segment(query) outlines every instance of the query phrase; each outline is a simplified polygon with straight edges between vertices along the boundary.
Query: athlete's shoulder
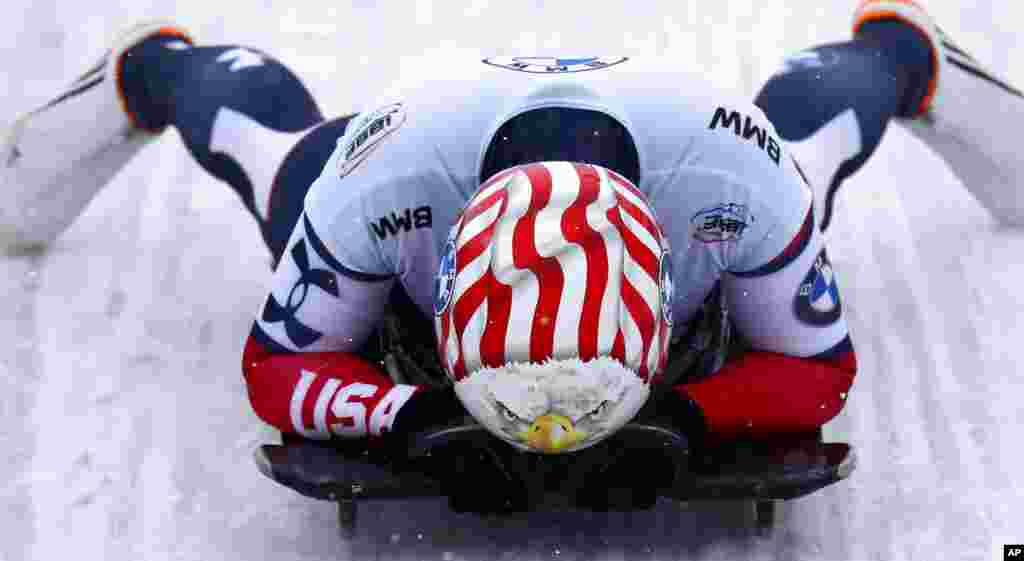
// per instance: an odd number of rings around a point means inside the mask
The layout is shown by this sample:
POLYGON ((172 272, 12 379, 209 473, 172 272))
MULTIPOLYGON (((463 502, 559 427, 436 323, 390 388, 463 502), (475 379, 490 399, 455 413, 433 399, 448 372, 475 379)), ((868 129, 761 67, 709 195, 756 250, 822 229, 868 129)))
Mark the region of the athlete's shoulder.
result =
POLYGON ((418 97, 386 96, 371 104, 352 121, 308 193, 304 204, 306 216, 327 247, 349 268, 365 272, 394 274, 399 272, 403 252, 424 250, 437 244, 465 201, 467 195, 475 186, 475 151, 467 147, 479 143, 471 137, 474 129, 454 115, 442 114, 418 102, 418 97), (454 139, 449 138, 453 131, 462 131, 454 139), (447 123, 447 135, 439 123, 447 123))
POLYGON ((811 208, 813 199, 810 188, 797 162, 789 153, 788 148, 764 113, 750 102, 734 102, 728 103, 716 103, 706 108, 702 129, 696 137, 692 160, 697 166, 718 169, 732 177, 748 193, 749 209, 757 221, 757 236, 749 236, 729 264, 729 270, 739 272, 759 267, 783 252, 789 243, 812 223, 811 208))
MULTIPOLYGON (((696 240, 722 253, 717 260, 724 269, 738 271, 755 268, 777 255, 805 224, 811 204, 811 193, 786 145, 765 113, 741 94, 683 71, 672 74, 680 93, 673 96, 660 93, 636 112, 635 125, 649 183, 645 186, 660 205, 689 213, 691 232, 679 231, 679 235, 696 240), (670 192, 681 200, 676 202, 670 192)), ((663 90, 661 85, 653 85, 650 90, 663 90)))

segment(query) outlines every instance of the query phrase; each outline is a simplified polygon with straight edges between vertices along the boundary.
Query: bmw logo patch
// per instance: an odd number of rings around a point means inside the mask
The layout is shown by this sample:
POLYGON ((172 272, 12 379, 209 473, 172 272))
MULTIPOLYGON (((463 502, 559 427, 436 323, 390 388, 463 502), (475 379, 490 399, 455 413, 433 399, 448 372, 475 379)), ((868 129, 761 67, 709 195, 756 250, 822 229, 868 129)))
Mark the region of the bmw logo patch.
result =
POLYGON ((841 303, 833 268, 824 249, 823 249, 816 259, 812 267, 801 284, 794 304, 796 316, 805 323, 817 326, 824 326, 837 322, 841 315, 841 303))
POLYGON ((615 56, 611 57, 531 57, 509 56, 499 56, 483 59, 484 63, 494 66, 522 72, 545 74, 569 73, 596 70, 616 65, 626 61, 628 57, 615 56))
POLYGON ((444 313, 450 303, 453 293, 457 267, 456 266, 456 245, 454 237, 449 237, 445 247, 443 255, 440 262, 435 282, 434 312, 436 317, 444 313))

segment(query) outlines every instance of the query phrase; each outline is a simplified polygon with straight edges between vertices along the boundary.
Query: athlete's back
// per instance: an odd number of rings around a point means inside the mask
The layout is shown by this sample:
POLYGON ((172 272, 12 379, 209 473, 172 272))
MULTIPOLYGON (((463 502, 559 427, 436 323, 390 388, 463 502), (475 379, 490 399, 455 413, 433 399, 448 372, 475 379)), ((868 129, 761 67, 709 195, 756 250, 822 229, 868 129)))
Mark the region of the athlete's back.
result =
MULTIPOLYGON (((604 165, 633 181, 650 200, 674 248, 677 293, 674 315, 684 321, 695 311, 722 272, 752 270, 772 259, 801 228, 811 199, 790 158, 784 154, 770 123, 756 107, 724 92, 712 90, 698 78, 660 63, 620 57, 566 60, 497 58, 450 66, 445 76, 404 88, 352 124, 307 198, 306 216, 338 263, 353 271, 380 276, 396 275, 423 312, 430 313, 435 270, 449 230, 468 198, 489 175, 508 166, 494 164, 495 146, 506 141, 503 125, 524 114, 552 107, 605 115, 621 125, 629 141, 615 144, 617 152, 635 150, 635 164, 614 165, 630 159, 597 148, 591 158, 573 158, 572 147, 597 142, 586 137, 606 130, 584 126, 575 131, 550 131, 570 146, 545 147, 547 160, 575 160, 604 165), (770 233, 778 243, 761 243, 770 233)), ((545 140, 537 135, 524 141, 542 144, 545 140)), ((524 157, 508 165, 537 161, 524 157)), ((566 119, 559 123, 563 128, 577 121, 566 119)))

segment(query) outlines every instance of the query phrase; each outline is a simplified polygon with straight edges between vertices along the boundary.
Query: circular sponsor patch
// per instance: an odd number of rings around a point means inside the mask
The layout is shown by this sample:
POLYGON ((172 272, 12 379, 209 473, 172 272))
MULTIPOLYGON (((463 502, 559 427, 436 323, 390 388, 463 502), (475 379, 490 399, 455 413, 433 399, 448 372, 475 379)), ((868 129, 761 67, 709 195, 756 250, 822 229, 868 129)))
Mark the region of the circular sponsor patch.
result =
POLYGON ((490 65, 517 71, 530 73, 551 74, 581 72, 601 69, 616 65, 626 61, 628 57, 615 56, 611 57, 532 57, 510 56, 498 56, 483 59, 483 62, 490 65))
POLYGON ((434 303, 434 310, 435 316, 440 316, 446 309, 450 303, 454 290, 454 286, 456 274, 456 243, 454 237, 450 237, 447 242, 439 266, 435 280, 434 303))
POLYGON ((661 256, 660 265, 659 284, 661 300, 661 305, 663 317, 667 325, 671 326, 673 323, 672 302, 675 294, 672 260, 669 252, 663 252, 661 256))

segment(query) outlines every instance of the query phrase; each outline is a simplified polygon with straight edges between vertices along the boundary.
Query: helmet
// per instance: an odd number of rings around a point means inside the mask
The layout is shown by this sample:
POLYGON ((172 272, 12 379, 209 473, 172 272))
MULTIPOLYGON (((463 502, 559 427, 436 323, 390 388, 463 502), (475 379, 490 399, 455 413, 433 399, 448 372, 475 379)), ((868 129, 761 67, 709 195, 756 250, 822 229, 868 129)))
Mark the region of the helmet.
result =
POLYGON ((616 172, 635 184, 639 181, 639 156, 632 136, 623 124, 604 112, 570 107, 542 107, 528 110, 509 119, 498 128, 485 152, 479 178, 481 182, 498 172, 518 165, 536 162, 556 160, 596 164, 616 172))
POLYGON ((643 194, 626 179, 600 166, 567 162, 541 162, 516 167, 496 174, 478 189, 451 230, 438 271, 434 312, 439 356, 460 400, 473 417, 493 434, 523 450, 545 453, 573 452, 596 444, 630 421, 648 398, 651 378, 664 367, 671 328, 671 269, 668 244, 643 194))

